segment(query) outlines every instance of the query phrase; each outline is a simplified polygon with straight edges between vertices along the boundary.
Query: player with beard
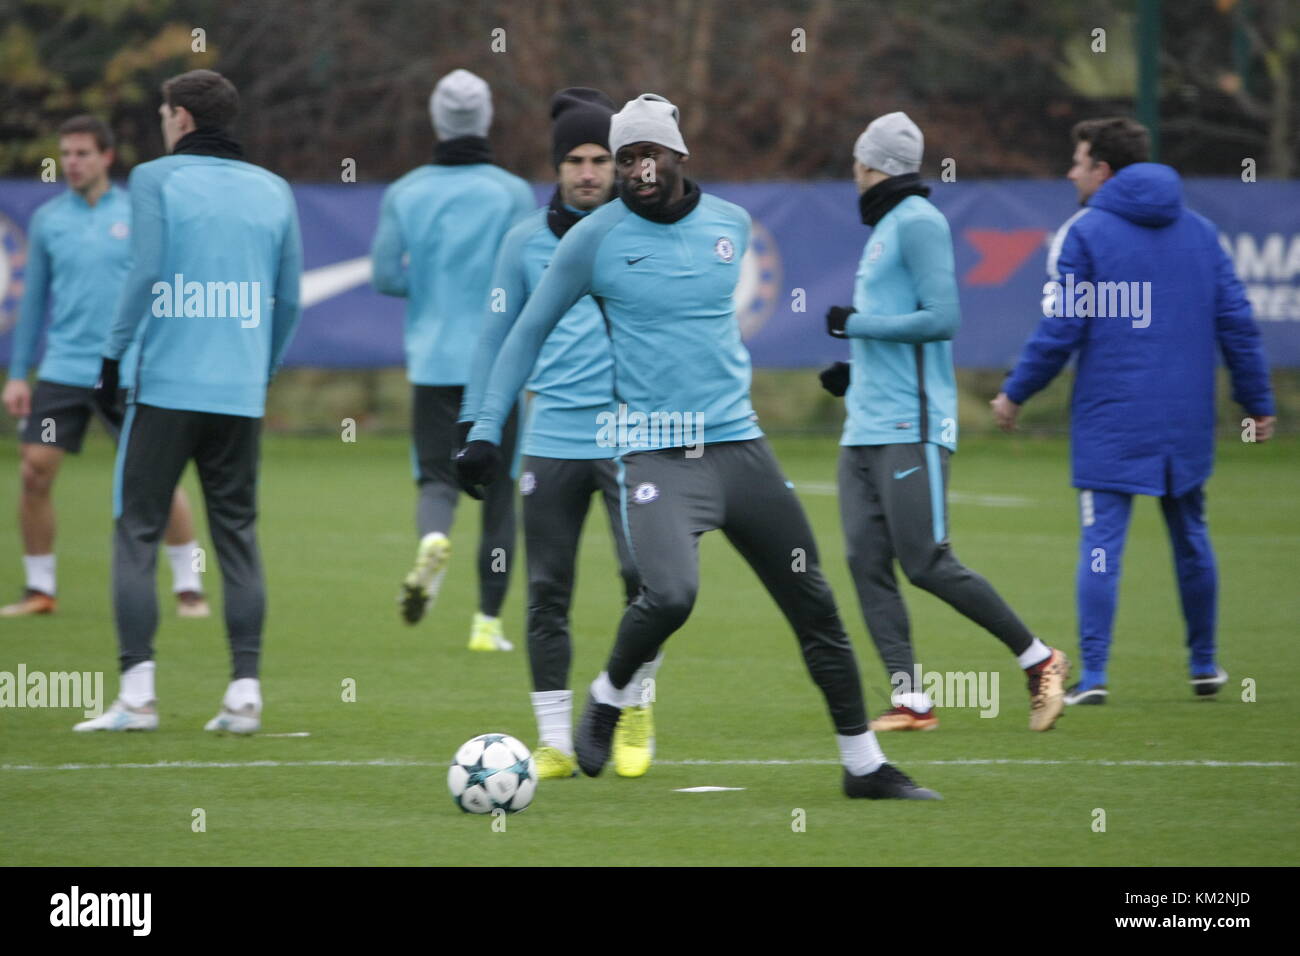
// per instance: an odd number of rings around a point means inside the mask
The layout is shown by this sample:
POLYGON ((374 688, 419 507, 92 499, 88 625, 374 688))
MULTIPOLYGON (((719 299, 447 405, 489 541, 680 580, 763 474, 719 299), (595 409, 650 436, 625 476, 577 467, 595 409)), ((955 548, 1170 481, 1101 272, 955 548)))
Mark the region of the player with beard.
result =
MULTIPOLYGON (((547 338, 526 388, 533 396, 522 443, 523 457, 520 478, 528 572, 528 650, 534 689, 531 696, 541 743, 534 751, 541 779, 566 778, 577 774, 572 731, 570 608, 581 532, 594 494, 601 495, 609 517, 628 603, 634 598, 640 584, 622 530, 614 446, 597 441, 601 416, 611 411, 613 361, 601 311, 594 299, 585 295, 570 309, 547 338)), ((466 434, 498 350, 545 272, 563 235, 586 216, 613 198, 613 159, 608 146, 609 123, 615 106, 602 92, 584 88, 560 90, 552 100, 552 160, 558 172, 558 185, 548 205, 534 212, 506 235, 498 255, 492 285, 494 304, 484 323, 461 416, 466 434)), ((623 708, 614 746, 615 770, 622 776, 642 776, 650 766, 654 744, 650 693, 640 703, 623 708)), ((657 654, 638 671, 632 685, 650 689, 658 663, 657 654)))
POLYGON ((654 416, 652 428, 620 433, 619 465, 622 517, 643 587, 624 612, 606 669, 593 681, 574 742, 582 772, 597 776, 607 762, 620 711, 640 693, 633 680, 637 670, 688 618, 699 587, 698 539, 704 532, 720 528, 757 574, 795 631, 809 672, 826 699, 844 766, 843 788, 850 797, 938 799, 886 762, 867 720, 857 663, 819 564, 817 547, 804 511, 758 427, 749 397, 750 365, 735 316, 733 295, 750 232, 750 217, 741 207, 705 194, 682 174, 688 152, 679 130, 677 107, 656 94, 642 94, 612 118, 610 134, 621 198, 595 211, 568 232, 505 343, 493 367, 470 441, 457 458, 460 480, 469 487, 493 480, 504 468, 499 442, 505 421, 551 330, 582 296, 592 295, 601 307, 610 336, 614 362, 613 396, 621 414, 654 416), (698 428, 686 435, 687 413, 698 428))

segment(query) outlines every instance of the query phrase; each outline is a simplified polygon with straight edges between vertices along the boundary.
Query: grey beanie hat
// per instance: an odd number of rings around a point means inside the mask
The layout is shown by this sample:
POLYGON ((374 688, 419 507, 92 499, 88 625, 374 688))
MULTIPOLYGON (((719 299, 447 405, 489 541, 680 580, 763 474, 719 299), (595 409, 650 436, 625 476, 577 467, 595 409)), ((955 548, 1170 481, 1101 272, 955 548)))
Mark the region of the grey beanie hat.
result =
POLYGON ((433 125, 438 138, 444 140, 465 136, 486 136, 491 123, 493 112, 490 88, 484 80, 466 69, 456 69, 439 80, 430 97, 429 106, 433 125))
POLYGON ((645 93, 625 104, 622 110, 612 116, 610 124, 609 145, 611 153, 616 154, 622 146, 638 142, 653 142, 673 150, 683 155, 689 155, 678 125, 679 115, 677 107, 659 94, 645 93))
POLYGON ((918 126, 904 113, 900 111, 887 114, 872 121, 858 138, 853 149, 854 158, 866 166, 891 176, 919 172, 924 146, 923 134, 918 126))

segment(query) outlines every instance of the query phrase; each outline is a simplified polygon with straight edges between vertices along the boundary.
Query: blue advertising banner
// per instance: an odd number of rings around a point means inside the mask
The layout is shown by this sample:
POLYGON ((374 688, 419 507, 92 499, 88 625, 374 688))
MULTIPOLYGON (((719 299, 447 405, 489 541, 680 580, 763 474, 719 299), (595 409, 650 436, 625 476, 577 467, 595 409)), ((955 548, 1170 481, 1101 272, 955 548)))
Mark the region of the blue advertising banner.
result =
MULTIPOLYGON (((847 346, 824 335, 822 316, 830 305, 851 303, 854 274, 869 230, 860 223, 852 182, 704 184, 704 188, 749 210, 755 230, 736 293, 738 316, 756 367, 815 367, 847 356, 847 346)), ((932 199, 952 224, 963 321, 954 346, 959 366, 1004 369, 1012 364, 1040 317, 1047 247, 1054 230, 1077 209, 1073 187, 1065 181, 984 181, 949 183, 932 182, 932 199)), ((294 186, 304 239, 303 322, 286 359, 289 365, 346 368, 402 365, 402 301, 377 294, 370 286, 368 252, 377 221, 382 185, 340 184, 294 186)), ((1300 183, 1194 179, 1185 182, 1187 204, 1213 220, 1253 303, 1272 367, 1300 367, 1300 183)), ((22 289, 26 226, 35 208, 58 193, 63 186, 0 179, 0 363, 7 363, 22 289)), ((539 204, 550 195, 549 184, 535 187, 539 204)))

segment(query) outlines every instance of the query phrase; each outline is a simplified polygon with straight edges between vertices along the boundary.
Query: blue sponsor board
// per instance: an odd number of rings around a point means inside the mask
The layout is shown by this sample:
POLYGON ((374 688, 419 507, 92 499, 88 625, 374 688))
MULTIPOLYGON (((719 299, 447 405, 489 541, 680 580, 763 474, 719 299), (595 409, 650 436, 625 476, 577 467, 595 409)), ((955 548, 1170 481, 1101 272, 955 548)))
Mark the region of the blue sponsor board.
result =
MULTIPOLYGON (((703 188, 748 209, 756 226, 737 290, 738 317, 756 367, 815 367, 847 356, 847 346, 824 335, 822 316, 830 305, 851 302, 854 273, 869 232, 859 221, 854 187, 848 182, 705 184, 703 188)), ((956 363, 964 367, 1007 368, 1040 318, 1047 246, 1055 229, 1077 209, 1073 186, 1063 181, 980 181, 949 183, 932 182, 932 199, 951 222, 961 297, 962 325, 955 342, 956 363)), ((344 368, 402 365, 402 301, 379 295, 369 285, 368 251, 377 220, 383 186, 366 184, 296 185, 305 252, 304 319, 285 364, 344 368)), ((1300 368, 1300 183, 1194 179, 1185 182, 1187 204, 1214 221, 1253 303, 1271 366, 1300 368)), ((34 210, 63 186, 0 179, 0 361, 7 364, 22 286, 26 227, 34 210)), ((539 205, 550 195, 551 185, 535 187, 539 205)))

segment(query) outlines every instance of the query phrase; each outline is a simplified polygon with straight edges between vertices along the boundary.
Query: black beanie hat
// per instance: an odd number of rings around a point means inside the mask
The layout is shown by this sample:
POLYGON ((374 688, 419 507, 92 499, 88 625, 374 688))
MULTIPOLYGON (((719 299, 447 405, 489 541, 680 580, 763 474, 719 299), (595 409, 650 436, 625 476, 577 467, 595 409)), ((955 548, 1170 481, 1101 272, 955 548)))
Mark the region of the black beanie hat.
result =
POLYGON ((586 143, 593 143, 608 148, 610 119, 616 109, 609 97, 598 90, 580 87, 572 87, 557 92, 551 100, 551 115, 553 122, 553 142, 552 155, 553 165, 557 167, 571 150, 586 143))

